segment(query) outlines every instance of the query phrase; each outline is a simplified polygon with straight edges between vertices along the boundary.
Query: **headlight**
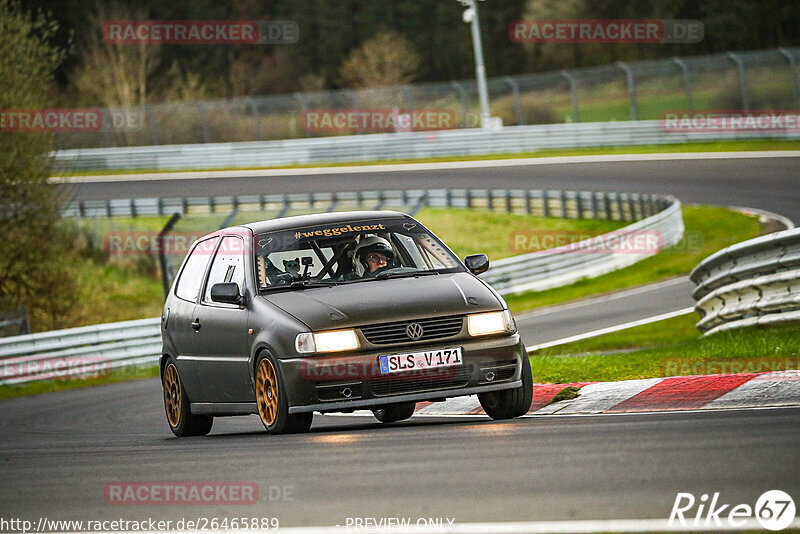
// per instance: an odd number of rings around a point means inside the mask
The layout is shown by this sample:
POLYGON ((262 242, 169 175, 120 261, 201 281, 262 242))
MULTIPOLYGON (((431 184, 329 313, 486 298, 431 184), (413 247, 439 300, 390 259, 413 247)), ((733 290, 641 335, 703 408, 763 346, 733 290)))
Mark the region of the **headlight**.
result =
POLYGON ((468 325, 468 331, 471 336, 477 336, 493 334, 513 331, 515 327, 514 322, 509 310, 507 309, 501 311, 467 315, 468 325))
POLYGON ((345 330, 329 331, 313 333, 309 332, 301 333, 297 335, 295 345, 296 349, 299 353, 330 352, 335 352, 358 349, 360 345, 356 332, 352 329, 345 330))

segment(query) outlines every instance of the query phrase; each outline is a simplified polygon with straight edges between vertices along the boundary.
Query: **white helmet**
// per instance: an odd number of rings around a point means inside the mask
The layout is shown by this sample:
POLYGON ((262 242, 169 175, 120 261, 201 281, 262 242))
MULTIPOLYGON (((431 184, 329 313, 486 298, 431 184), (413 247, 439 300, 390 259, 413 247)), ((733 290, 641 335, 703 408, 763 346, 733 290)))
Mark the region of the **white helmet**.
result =
POLYGON ((388 259, 389 264, 395 259, 395 253, 389 241, 383 238, 376 236, 369 236, 361 239, 361 240, 354 250, 353 255, 353 264, 355 272, 358 276, 362 276, 369 269, 365 257, 371 253, 380 253, 385 255, 388 259))

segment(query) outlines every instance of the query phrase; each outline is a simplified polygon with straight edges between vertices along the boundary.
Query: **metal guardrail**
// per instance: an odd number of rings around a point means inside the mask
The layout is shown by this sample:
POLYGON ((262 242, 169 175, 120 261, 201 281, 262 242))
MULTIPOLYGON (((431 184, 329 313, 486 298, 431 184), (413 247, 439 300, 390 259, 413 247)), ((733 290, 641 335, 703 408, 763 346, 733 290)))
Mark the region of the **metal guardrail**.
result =
POLYGON ((488 282, 500 293, 504 295, 526 291, 538 291, 573 283, 583 278, 592 278, 627 266, 652 256, 662 249, 677 244, 682 238, 684 231, 680 202, 674 198, 663 199, 669 204, 666 209, 615 232, 562 247, 503 259, 493 262, 491 268, 483 277, 488 282), (644 245, 630 245, 636 241, 645 241, 644 245))
POLYGON ((110 323, 18 336, 0 338, 0 384, 17 384, 46 379, 78 377, 88 375, 106 375, 116 368, 151 364, 158 361, 161 350, 160 317, 140 320, 110 323))
POLYGON ((579 123, 505 127, 497 130, 467 129, 430 132, 414 132, 252 142, 149 146, 63 150, 54 153, 55 168, 67 171, 137 169, 179 170, 225 168, 263 167, 418 158, 521 153, 553 148, 662 144, 737 139, 767 138, 782 139, 800 139, 800 131, 731 131, 677 133, 664 131, 659 120, 642 120, 599 123, 579 123))
MULTIPOLYGON (((585 277, 596 276, 649 257, 656 252, 634 253, 619 244, 644 231, 658 236, 660 247, 667 247, 678 242, 684 232, 679 200, 672 197, 634 194, 562 191, 487 189, 439 189, 435 190, 386 191, 287 195, 276 198, 255 197, 251 198, 233 197, 206 199, 205 208, 211 206, 238 209, 245 207, 260 208, 274 200, 282 214, 291 209, 317 209, 382 208, 401 205, 412 206, 415 213, 421 206, 468 208, 483 208, 535 215, 579 219, 603 219, 635 222, 619 230, 560 248, 516 256, 497 261, 482 277, 502 294, 564 285, 585 277), (604 251, 594 250, 598 243, 604 251)), ((116 368, 156 363, 161 352, 160 318, 97 325, 0 339, 0 385, 108 371, 116 368)), ((112 215, 130 215, 125 209, 133 209, 135 214, 144 215, 143 206, 158 207, 174 206, 168 202, 124 201, 113 206, 112 215)), ((88 206, 84 204, 70 207, 74 215, 108 215, 108 206, 88 206)), ((186 209, 200 207, 201 203, 178 203, 186 209)))
POLYGON ((697 302, 695 310, 702 316, 696 327, 707 334, 751 326, 775 324, 800 321, 800 228, 770 234, 736 244, 719 251, 705 259, 692 271, 690 278, 697 286, 693 295, 697 302))
POLYGON ((583 192, 556 190, 478 189, 444 188, 431 189, 364 191, 198 197, 153 198, 72 201, 64 208, 63 215, 67 217, 129 217, 179 214, 183 215, 259 211, 277 212, 276 217, 281 217, 293 210, 330 211, 352 209, 386 209, 390 207, 404 207, 414 213, 423 206, 451 208, 476 208, 520 213, 537 216, 570 219, 597 219, 633 221, 652 215, 667 208, 672 198, 646 194, 606 192, 583 192))

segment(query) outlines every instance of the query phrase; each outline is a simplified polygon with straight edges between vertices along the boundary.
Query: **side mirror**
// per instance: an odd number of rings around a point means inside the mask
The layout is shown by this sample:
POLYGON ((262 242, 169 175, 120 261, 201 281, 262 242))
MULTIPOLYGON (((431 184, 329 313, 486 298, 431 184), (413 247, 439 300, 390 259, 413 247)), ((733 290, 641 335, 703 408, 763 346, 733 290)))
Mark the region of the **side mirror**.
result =
POLYGON ((231 304, 241 305, 243 301, 238 284, 234 282, 228 283, 220 283, 214 284, 211 288, 211 297, 212 301, 217 302, 231 304))
POLYGON ((484 254, 474 254, 465 257, 464 262, 469 271, 476 275, 480 274, 488 270, 489 266, 489 261, 488 257, 484 254))

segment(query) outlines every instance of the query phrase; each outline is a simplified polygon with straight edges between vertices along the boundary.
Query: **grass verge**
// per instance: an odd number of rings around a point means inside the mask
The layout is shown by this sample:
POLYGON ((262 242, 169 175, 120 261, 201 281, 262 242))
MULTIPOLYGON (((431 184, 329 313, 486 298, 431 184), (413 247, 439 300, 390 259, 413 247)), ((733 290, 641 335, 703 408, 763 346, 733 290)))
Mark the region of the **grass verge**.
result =
POLYGON ((800 325, 763 329, 758 328, 724 332, 704 338, 695 328, 698 317, 695 313, 572 343, 540 350, 530 354, 534 383, 564 383, 594 381, 609 381, 676 376, 747 372, 778 371, 800 368, 800 325))
POLYGON ((757 218, 720 207, 702 206, 683 206, 685 237, 676 245, 656 255, 623 269, 594 278, 581 280, 571 285, 538 292, 528 292, 504 297, 513 313, 520 313, 531 309, 655 282, 666 279, 687 274, 704 258, 724 247, 761 235, 761 227, 757 218))
POLYGON ((559 157, 589 155, 639 154, 648 153, 710 152, 800 150, 800 141, 793 141, 764 139, 762 140, 737 140, 712 142, 682 143, 663 145, 646 145, 553 149, 545 149, 529 152, 481 155, 470 155, 378 160, 367 162, 360 161, 319 163, 311 165, 301 164, 267 167, 231 167, 182 169, 178 170, 160 169, 111 169, 63 172, 54 177, 54 179, 83 176, 97 176, 121 174, 138 174, 201 171, 214 171, 303 168, 384 165, 390 164, 496 160, 522 158, 559 157))
POLYGON ((57 391, 108 384, 122 381, 151 378, 159 375, 158 365, 138 366, 130 368, 118 369, 111 372, 110 376, 104 377, 59 379, 19 384, 0 385, 0 399, 5 399, 20 396, 47 393, 57 391))
POLYGON ((492 261, 522 253, 514 247, 513 239, 515 235, 534 236, 540 237, 539 244, 547 237, 574 240, 583 235, 600 235, 620 228, 629 223, 617 221, 595 220, 581 220, 535 217, 528 215, 478 210, 470 210, 466 223, 463 209, 423 208, 414 216, 437 235, 462 259, 468 254, 485 253, 492 261))

